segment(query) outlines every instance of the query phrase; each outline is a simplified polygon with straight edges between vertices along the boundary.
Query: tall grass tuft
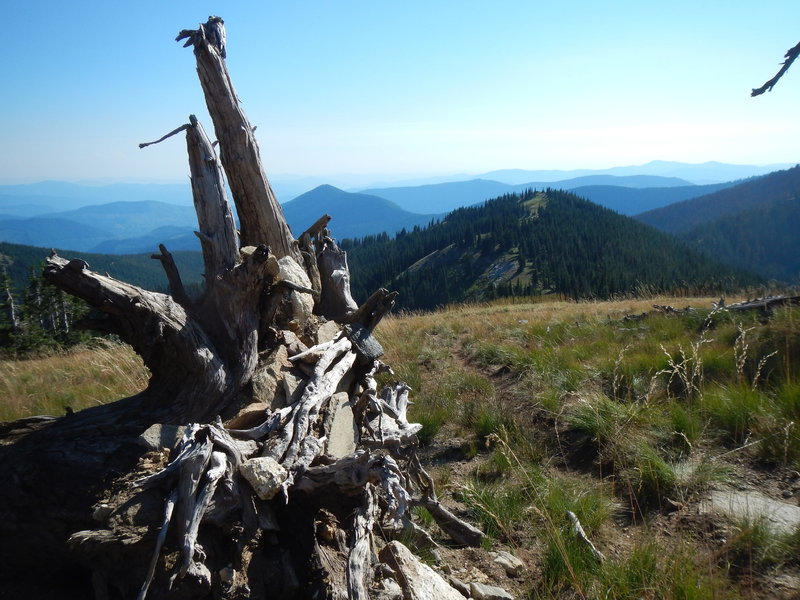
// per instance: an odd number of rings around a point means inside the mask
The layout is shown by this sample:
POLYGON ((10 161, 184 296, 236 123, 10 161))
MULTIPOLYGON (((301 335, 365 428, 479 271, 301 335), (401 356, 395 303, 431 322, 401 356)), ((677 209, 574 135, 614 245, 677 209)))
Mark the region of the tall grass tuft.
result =
POLYGON ((0 360, 0 395, 3 399, 0 409, 0 420, 10 420, 36 414, 63 415, 68 407, 76 411, 87 407, 102 404, 135 394, 147 386, 149 375, 141 360, 128 345, 105 342, 91 347, 78 347, 68 351, 47 357, 24 360, 0 360))

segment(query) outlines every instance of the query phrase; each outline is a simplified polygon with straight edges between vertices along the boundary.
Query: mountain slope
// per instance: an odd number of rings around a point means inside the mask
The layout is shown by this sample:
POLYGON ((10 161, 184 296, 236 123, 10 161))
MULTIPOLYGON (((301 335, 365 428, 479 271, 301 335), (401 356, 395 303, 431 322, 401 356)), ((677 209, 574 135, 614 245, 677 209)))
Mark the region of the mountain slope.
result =
POLYGON ((191 188, 186 184, 141 184, 119 183, 104 185, 87 185, 58 181, 44 181, 30 184, 0 185, 0 212, 6 212, 3 208, 7 205, 24 206, 30 204, 36 204, 47 208, 41 213, 30 213, 23 216, 32 216, 45 212, 70 210, 84 206, 116 202, 155 201, 188 206, 192 205, 191 188))
POLYGON ((0 220, 0 241, 46 247, 58 247, 89 252, 111 240, 148 236, 156 243, 148 245, 148 250, 143 250, 141 244, 136 251, 149 251, 156 248, 159 242, 157 229, 163 227, 180 227, 185 232, 196 226, 196 216, 192 207, 154 201, 116 202, 98 205, 91 205, 68 211, 52 212, 40 217, 22 218, 11 218, 0 220))
POLYGON ((775 172, 765 176, 750 180, 712 194, 698 197, 637 215, 636 219, 642 222, 671 233, 685 232, 701 224, 776 200, 794 197, 800 192, 800 165, 787 170, 775 172))
POLYGON ((67 219, 79 223, 90 225, 106 230, 109 238, 131 237, 146 234, 159 227, 167 226, 186 227, 197 227, 197 218, 193 207, 178 205, 155 201, 142 201, 130 202, 121 201, 97 205, 86 206, 74 210, 48 214, 49 217, 67 219))
POLYGON ((571 188, 570 191, 595 203, 625 215, 631 216, 693 198, 709 194, 736 185, 735 181, 701 186, 687 186, 640 188, 633 188, 609 185, 593 185, 571 188))
POLYGON ((797 231, 800 220, 800 195, 763 202, 758 205, 698 226, 681 234, 681 238, 699 250, 727 264, 753 271, 783 282, 794 284, 800 283, 800 236, 797 231))
POLYGON ((441 213, 450 211, 460 207, 467 206, 513 191, 513 186, 490 180, 476 179, 474 180, 406 187, 400 187, 362 190, 362 193, 377 195, 393 202, 403 209, 412 212, 436 212, 441 213))
POLYGON ((550 190, 544 193, 509 194, 475 207, 463 208, 451 213, 440 223, 391 239, 386 236, 372 236, 345 244, 353 276, 354 293, 360 300, 377 287, 383 286, 400 291, 400 304, 405 308, 429 309, 444 303, 484 299, 499 295, 523 295, 556 292, 575 298, 596 297, 603 298, 640 289, 663 290, 691 288, 696 291, 736 287, 757 281, 756 277, 724 266, 690 249, 666 235, 567 192, 550 190))
POLYGON ((329 226, 336 239, 354 238, 376 233, 385 232, 393 234, 403 229, 426 224, 439 215, 432 214, 417 214, 406 211, 385 198, 361 193, 350 193, 328 185, 322 185, 282 205, 284 215, 294 234, 298 236, 324 214, 329 214, 332 218, 329 226))
MULTIPOLYGON (((59 255, 67 259, 80 258, 86 260, 94 271, 108 274, 118 279, 152 290, 167 290, 167 280, 160 262, 150 258, 149 254, 118 256, 63 250, 58 250, 59 255)), ((42 263, 51 249, 4 242, 0 242, 0 264, 6 268, 15 289, 20 290, 24 288, 32 269, 40 271, 42 263)), ((201 252, 174 252, 173 255, 184 283, 190 289, 202 284, 203 263, 201 252)))
POLYGON ((16 218, 0 220, 0 240, 11 243, 45 247, 55 247, 85 250, 108 239, 108 233, 102 229, 61 218, 38 217, 23 219, 16 218))
POLYGON ((159 244, 163 244, 171 251, 194 251, 199 252, 201 248, 199 239, 194 233, 192 228, 172 226, 163 226, 155 229, 144 235, 132 237, 107 240, 90 249, 92 253, 109 254, 133 254, 153 252, 157 251, 159 244))

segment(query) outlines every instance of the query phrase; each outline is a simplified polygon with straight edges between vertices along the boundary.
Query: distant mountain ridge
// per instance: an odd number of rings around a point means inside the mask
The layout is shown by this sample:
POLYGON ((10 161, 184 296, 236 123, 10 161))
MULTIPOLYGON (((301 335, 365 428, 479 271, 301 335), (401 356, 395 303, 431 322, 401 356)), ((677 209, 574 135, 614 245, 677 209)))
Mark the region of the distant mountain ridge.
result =
MULTIPOLYGON (((99 205, 90 205, 67 211, 48 213, 44 216, 24 218, 13 217, 0 220, 0 240, 9 242, 29 245, 58 247, 87 252, 92 251, 111 240, 144 236, 163 226, 181 227, 190 234, 192 227, 196 228, 196 216, 192 207, 175 205, 154 201, 116 202, 99 205)), ((157 242, 148 249, 136 248, 136 252, 153 251, 159 246, 157 242)))
POLYGON ((434 214, 421 214, 409 212, 387 199, 364 193, 350 193, 329 185, 322 185, 282 205, 284 215, 294 235, 298 236, 324 214, 328 214, 332 217, 329 227, 336 238, 340 239, 361 237, 366 234, 386 231, 392 235, 404 229, 411 229, 415 226, 424 225, 440 215, 434 214))
MULTIPOLYGON (((759 168, 713 163, 698 165, 656 161, 637 167, 620 167, 608 170, 540 171, 498 171, 494 174, 509 178, 526 176, 519 184, 483 178, 452 181, 448 176, 427 178, 438 183, 402 187, 370 188, 366 191, 354 192, 327 185, 318 186, 283 205, 291 228, 298 234, 323 213, 332 214, 332 234, 339 239, 385 233, 391 234, 427 224, 430 220, 457 208, 474 205, 505 194, 522 192, 529 188, 570 190, 594 202, 626 215, 637 214, 734 185, 730 181, 713 187, 690 185, 679 174, 753 172, 759 168), (651 169, 663 174, 651 175, 641 173, 641 169, 651 169), (561 176, 559 181, 548 180, 548 176, 561 176)), ((192 232, 196 225, 189 184, 137 184, 125 183, 93 185, 46 181, 27 185, 0 185, 0 240, 48 247, 55 246, 78 250, 123 253, 153 252, 162 241, 173 249, 198 249, 198 242, 192 232)), ((306 185, 312 179, 305 179, 297 185, 306 185)))
POLYGON ((364 190, 363 193, 379 196, 390 200, 406 210, 413 212, 418 212, 424 209, 440 212, 448 212, 461 207, 470 206, 504 194, 522 192, 527 189, 542 189, 551 188, 569 190, 590 186, 604 185, 625 188, 668 188, 689 186, 688 182, 681 179, 642 175, 623 176, 603 175, 588 175, 554 182, 540 181, 530 181, 514 185, 483 179, 408 187, 387 188, 364 190))
POLYGON ((570 191, 595 203, 627 216, 631 216, 693 198, 709 194, 736 185, 736 181, 717 184, 680 186, 670 187, 632 188, 608 185, 592 185, 572 188, 570 191))
POLYGON ((529 181, 556 181, 588 175, 602 174, 606 175, 625 176, 645 174, 666 177, 675 177, 686 180, 697 185, 720 183, 762 175, 794 166, 790 163, 780 163, 760 166, 752 165, 740 165, 711 161, 693 164, 674 161, 655 160, 641 165, 614 167, 606 169, 546 170, 533 170, 511 169, 492 171, 481 175, 481 177, 505 182, 511 184, 517 184, 529 181))
POLYGON ((0 241, 31 246, 67 248, 73 250, 87 250, 97 244, 101 243, 109 237, 106 231, 98 228, 61 218, 35 217, 27 219, 6 219, 0 221, 0 241))

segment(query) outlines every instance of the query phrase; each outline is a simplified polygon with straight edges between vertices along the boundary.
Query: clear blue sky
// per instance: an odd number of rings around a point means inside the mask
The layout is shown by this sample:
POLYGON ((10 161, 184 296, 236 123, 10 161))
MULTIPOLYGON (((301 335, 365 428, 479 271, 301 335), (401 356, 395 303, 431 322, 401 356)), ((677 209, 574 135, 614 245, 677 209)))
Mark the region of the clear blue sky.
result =
POLYGON ((218 13, 227 22, 229 70, 258 136, 268 174, 322 175, 348 173, 398 175, 476 173, 502 168, 602 168, 643 163, 654 159, 759 164, 800 162, 800 63, 770 93, 753 100, 748 93, 776 73, 784 52, 800 40, 800 2, 796 0, 569 1, 321 0, 215 2, 180 0, 127 2, 82 0, 76 2, 28 0, 4 6, 4 57, 0 65, 0 183, 46 179, 123 179, 182 180, 187 170, 180 138, 140 151, 136 143, 156 139, 196 113, 211 131, 194 69, 192 52, 173 41, 176 33, 218 13))

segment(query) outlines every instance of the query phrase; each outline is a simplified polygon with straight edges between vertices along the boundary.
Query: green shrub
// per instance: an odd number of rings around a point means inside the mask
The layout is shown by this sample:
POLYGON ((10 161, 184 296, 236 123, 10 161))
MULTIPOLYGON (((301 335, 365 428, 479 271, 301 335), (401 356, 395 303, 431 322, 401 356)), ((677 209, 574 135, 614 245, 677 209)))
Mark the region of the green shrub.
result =
POLYGON ((719 386, 705 393, 702 402, 702 409, 708 417, 712 425, 727 443, 742 444, 749 438, 759 416, 764 414, 768 400, 764 394, 745 385, 719 386))

